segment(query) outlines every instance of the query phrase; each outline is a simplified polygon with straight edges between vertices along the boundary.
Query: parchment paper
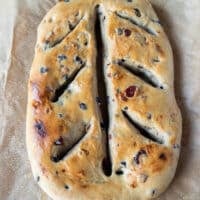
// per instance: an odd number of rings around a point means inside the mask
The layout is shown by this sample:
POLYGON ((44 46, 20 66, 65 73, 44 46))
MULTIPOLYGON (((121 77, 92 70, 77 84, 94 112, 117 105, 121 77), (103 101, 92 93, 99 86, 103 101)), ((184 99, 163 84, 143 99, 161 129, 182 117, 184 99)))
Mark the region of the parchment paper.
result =
MULTIPOLYGON (((36 29, 44 14, 57 2, 54 0, 0 0, 0 85, 0 200, 45 200, 50 199, 40 189, 35 182, 32 176, 31 172, 25 144, 25 127, 27 94, 27 82, 34 53, 34 47, 36 40, 36 29)), ((200 200, 200 120, 200 27, 200 0, 192 0, 188 1, 182 0, 151 0, 157 12, 170 39, 174 51, 175 71, 175 84, 177 100, 181 109, 183 118, 183 130, 182 149, 179 164, 175 178, 166 193, 161 196, 158 200, 200 200)))

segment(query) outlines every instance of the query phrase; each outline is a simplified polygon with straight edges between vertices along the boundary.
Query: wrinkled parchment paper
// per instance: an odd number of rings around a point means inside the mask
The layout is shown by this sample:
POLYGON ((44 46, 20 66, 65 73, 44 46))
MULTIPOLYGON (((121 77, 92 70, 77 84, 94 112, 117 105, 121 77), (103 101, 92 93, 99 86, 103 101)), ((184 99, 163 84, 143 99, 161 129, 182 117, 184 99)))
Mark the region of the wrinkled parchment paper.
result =
MULTIPOLYGON (((56 3, 56 0, 0 0, 1 5, 0 8, 0 200, 49 200, 46 194, 44 194, 35 182, 32 176, 25 143, 25 126, 26 114, 27 92, 27 82, 34 53, 34 47, 36 40, 36 30, 37 26, 46 12, 56 3)), ((158 200, 200 200, 200 99, 200 16, 200 0, 192 0, 188 1, 182 0, 151 0, 157 13, 161 20, 171 42, 174 53, 175 69, 175 84, 177 100, 182 112, 183 118, 183 130, 182 149, 179 163, 176 175, 168 190, 158 200)))

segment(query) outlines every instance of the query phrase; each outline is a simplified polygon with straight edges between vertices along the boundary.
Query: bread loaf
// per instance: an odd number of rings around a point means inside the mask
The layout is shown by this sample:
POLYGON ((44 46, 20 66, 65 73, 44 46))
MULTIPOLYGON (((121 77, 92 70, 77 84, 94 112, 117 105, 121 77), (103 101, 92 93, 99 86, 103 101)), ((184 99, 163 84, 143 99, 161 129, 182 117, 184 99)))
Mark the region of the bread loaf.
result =
POLYGON ((155 198, 165 190, 174 176, 179 156, 181 135, 181 115, 174 96, 173 73, 173 57, 171 47, 158 18, 149 2, 145 0, 73 0, 59 2, 44 18, 38 28, 38 37, 35 51, 35 55, 30 74, 28 93, 27 122, 27 147, 33 173, 36 180, 42 189, 55 200, 142 200, 155 198))

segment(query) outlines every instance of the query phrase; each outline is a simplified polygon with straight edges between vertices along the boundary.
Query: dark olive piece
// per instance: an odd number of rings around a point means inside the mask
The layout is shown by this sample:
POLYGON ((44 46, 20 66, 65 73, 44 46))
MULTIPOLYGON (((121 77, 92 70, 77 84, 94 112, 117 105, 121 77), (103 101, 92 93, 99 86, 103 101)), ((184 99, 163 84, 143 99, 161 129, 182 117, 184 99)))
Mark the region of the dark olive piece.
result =
POLYGON ((65 185, 65 189, 69 190, 67 189, 69 189, 69 186, 67 185, 65 185))
POLYGON ((141 17, 141 13, 139 9, 135 8, 134 11, 135 11, 135 15, 138 17, 141 17))
POLYGON ((79 104, 80 108, 80 109, 85 110, 87 110, 87 105, 85 103, 81 103, 79 104))
POLYGON ((37 120, 39 121, 36 121, 35 126, 34 125, 36 132, 37 130, 38 135, 39 135, 44 138, 46 136, 46 132, 43 122, 41 120, 37 120))
POLYGON ((47 67, 41 67, 40 69, 40 73, 43 74, 48 72, 49 71, 47 67))
POLYGON ((140 164, 140 156, 143 155, 147 155, 146 151, 142 149, 141 149, 134 158, 135 163, 138 165, 140 164))
POLYGON ((120 176, 121 175, 125 174, 124 173, 121 169, 119 169, 115 171, 115 174, 120 176))

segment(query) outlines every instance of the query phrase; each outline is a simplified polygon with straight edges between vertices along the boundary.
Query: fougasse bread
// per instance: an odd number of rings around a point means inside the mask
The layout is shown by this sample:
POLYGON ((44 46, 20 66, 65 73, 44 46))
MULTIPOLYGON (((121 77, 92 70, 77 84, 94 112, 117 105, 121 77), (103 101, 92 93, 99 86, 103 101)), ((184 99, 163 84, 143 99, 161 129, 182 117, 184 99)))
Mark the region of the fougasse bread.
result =
POLYGON ((174 176, 179 156, 182 127, 181 120, 181 115, 175 99, 174 87, 173 55, 169 42, 160 22, 151 5, 147 0, 72 0, 58 2, 46 15, 39 26, 35 55, 30 74, 28 90, 27 125, 26 136, 28 152, 34 177, 42 189, 54 200, 140 200, 153 199, 165 191, 174 176))

